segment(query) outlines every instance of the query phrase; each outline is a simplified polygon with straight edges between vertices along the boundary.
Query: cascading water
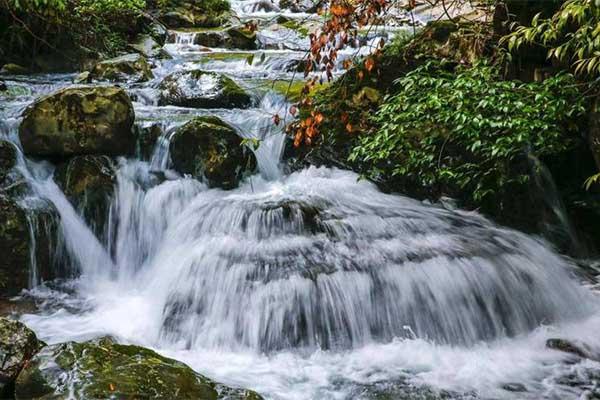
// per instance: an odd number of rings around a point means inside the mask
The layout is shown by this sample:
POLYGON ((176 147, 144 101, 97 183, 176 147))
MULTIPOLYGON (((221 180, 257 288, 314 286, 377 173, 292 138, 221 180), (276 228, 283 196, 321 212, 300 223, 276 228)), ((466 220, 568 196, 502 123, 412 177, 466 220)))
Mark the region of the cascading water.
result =
MULTIPOLYGON (((165 46, 175 59, 157 62, 154 82, 127 88, 134 97, 137 122, 141 127, 159 122, 163 131, 150 160, 119 159, 116 190, 107 220, 106 238, 98 239, 52 180, 52 166, 20 159, 18 167, 38 197, 50 200, 59 212, 65 256, 79 277, 65 284, 69 290, 38 287, 28 294, 43 302, 40 312, 21 317, 46 341, 82 340, 108 334, 126 342, 136 342, 185 361, 203 373, 225 383, 253 388, 272 399, 314 399, 403 398, 393 390, 420 387, 452 391, 444 398, 575 399, 584 394, 584 383, 600 371, 600 364, 590 360, 576 364, 565 363, 566 355, 544 348, 546 338, 560 336, 600 347, 600 315, 596 296, 579 282, 570 263, 538 239, 496 226, 474 213, 447 210, 400 196, 384 194, 349 171, 314 167, 285 176, 278 165, 284 140, 281 129, 271 122, 272 114, 284 114, 287 104, 281 95, 264 89, 272 79, 291 78, 288 65, 302 57, 293 45, 283 50, 260 50, 266 57, 248 66, 247 53, 231 52, 231 59, 213 58, 193 44, 193 33, 172 33, 172 43, 165 46), (169 139, 176 128, 195 115, 217 115, 236 128, 241 137, 262 139, 256 154, 260 171, 234 190, 209 189, 203 182, 170 171, 169 139), (204 69, 227 73, 256 95, 255 107, 245 110, 201 110, 156 106, 156 83, 169 72, 196 68, 199 62, 204 69)), ((45 76, 25 82, 8 81, 27 90, 10 101, 3 111, 2 136, 18 144, 18 114, 34 98, 69 84, 70 76, 45 76)), ((233 9, 269 16, 252 3, 236 2, 233 9)), ((277 30, 262 32, 264 41, 277 41, 277 30)))

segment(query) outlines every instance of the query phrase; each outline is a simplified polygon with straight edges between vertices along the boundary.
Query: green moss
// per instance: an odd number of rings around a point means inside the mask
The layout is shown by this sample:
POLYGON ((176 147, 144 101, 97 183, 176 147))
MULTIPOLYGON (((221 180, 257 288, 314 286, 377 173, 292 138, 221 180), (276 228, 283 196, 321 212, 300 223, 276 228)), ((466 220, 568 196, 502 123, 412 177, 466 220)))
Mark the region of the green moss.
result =
POLYGON ((289 29, 297 31, 302 37, 307 37, 309 33, 309 32, 308 28, 297 21, 295 20, 290 20, 280 24, 283 26, 289 29))
POLYGON ((212 381, 205 377, 196 373, 185 364, 162 356, 151 350, 136 346, 118 344, 109 337, 82 343, 71 342, 46 348, 35 357, 19 377, 16 384, 16 400, 35 397, 41 399, 67 399, 73 394, 78 398, 119 398, 123 399, 146 398, 217 400, 224 397, 220 394, 228 391, 232 394, 231 399, 248 400, 261 398, 253 392, 225 387, 212 381))

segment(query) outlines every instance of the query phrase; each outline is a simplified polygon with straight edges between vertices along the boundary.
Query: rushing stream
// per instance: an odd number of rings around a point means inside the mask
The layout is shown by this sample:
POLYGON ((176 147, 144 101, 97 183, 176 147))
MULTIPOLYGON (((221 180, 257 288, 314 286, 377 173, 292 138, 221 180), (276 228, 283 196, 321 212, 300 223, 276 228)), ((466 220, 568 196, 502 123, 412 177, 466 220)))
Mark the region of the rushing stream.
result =
MULTIPOLYGON (((21 317, 44 340, 51 343, 112 335, 122 341, 140 344, 185 362, 203 374, 227 384, 250 388, 271 399, 357 399, 402 398, 398 393, 441 393, 442 398, 523 399, 583 399, 596 389, 600 363, 589 360, 574 363, 568 354, 545 348, 546 339, 556 337, 580 341, 600 351, 600 304, 595 293, 576 276, 574 265, 541 240, 496 226, 479 215, 430 205, 401 196, 384 194, 349 171, 314 167, 285 176, 279 164, 285 138, 271 116, 286 113, 286 98, 271 89, 273 79, 290 79, 289 64, 301 59, 308 42, 294 31, 264 31, 259 34, 263 47, 249 65, 246 52, 213 49, 211 53, 193 44, 193 32, 174 32, 165 48, 174 59, 156 61, 154 81, 126 87, 133 98, 138 126, 160 123, 164 131, 150 159, 120 159, 118 182, 103 237, 97 238, 53 181, 51 164, 21 159, 19 167, 39 196, 52 201, 60 213, 66 258, 80 274, 77 279, 52 285, 39 285, 26 294, 42 303, 39 312, 21 317), (170 170, 169 134, 195 115, 217 115, 236 128, 241 137, 262 139, 256 154, 260 171, 232 191, 209 189, 203 183, 170 170), (157 106, 157 83, 170 72, 198 68, 227 74, 255 95, 253 108, 205 110, 157 106), (155 173, 162 172, 168 179, 159 184, 155 173)), ((18 144, 17 130, 23 108, 39 96, 72 85, 73 74, 8 78, 14 96, 0 100, 1 136, 18 144)), ((232 7, 246 18, 274 18, 282 13, 257 11, 256 2, 236 1, 232 7)), ((286 14, 292 18, 311 18, 310 14, 286 14)))

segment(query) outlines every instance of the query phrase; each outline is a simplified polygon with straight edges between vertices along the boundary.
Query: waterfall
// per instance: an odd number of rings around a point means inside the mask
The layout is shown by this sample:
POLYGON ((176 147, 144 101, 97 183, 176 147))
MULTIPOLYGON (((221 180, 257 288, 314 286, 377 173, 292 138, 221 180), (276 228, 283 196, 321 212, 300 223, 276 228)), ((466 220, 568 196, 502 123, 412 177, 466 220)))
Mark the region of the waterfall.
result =
MULTIPOLYGON (((104 229, 107 236, 99 239, 53 180, 54 165, 19 156, 17 169, 32 190, 29 197, 50 201, 60 216, 60 241, 55 258, 69 272, 62 275, 66 281, 43 286, 35 265, 31 276, 32 290, 27 294, 40 303, 41 310, 21 318, 49 343, 111 335, 122 341, 142 344, 191 364, 196 370, 225 383, 256 389, 270 399, 352 399, 395 398, 387 387, 423 387, 453 391, 445 398, 464 399, 474 393, 482 398, 575 399, 584 392, 565 383, 567 377, 598 374, 600 364, 565 364, 566 356, 545 348, 545 340, 556 335, 583 341, 599 349, 600 314, 595 293, 583 284, 571 260, 556 253, 543 239, 500 227, 476 213, 447 209, 398 195, 385 194, 353 172, 332 168, 310 168, 285 175, 280 162, 285 142, 283 127, 273 124, 274 114, 289 122, 289 101, 271 89, 278 80, 290 80, 296 75, 288 67, 302 59, 307 40, 283 30, 266 28, 259 33, 262 49, 254 52, 256 61, 248 63, 249 52, 221 48, 208 52, 193 44, 195 32, 171 32, 167 49, 173 60, 156 60, 153 82, 124 85, 133 98, 138 128, 158 124, 162 131, 150 158, 119 158, 114 191, 104 229), (205 182, 175 173, 168 145, 178 128, 195 116, 216 115, 233 127, 241 138, 258 140, 256 172, 231 191, 209 188, 205 182), (170 72, 200 68, 229 75, 254 97, 249 109, 196 109, 156 105, 157 83, 170 72), (517 394, 504 389, 520 385, 526 389, 517 394)), ((72 75, 37 76, 21 84, 28 93, 5 100, 8 106, 1 110, 0 135, 19 146, 18 129, 22 109, 35 98, 71 84, 72 75)), ((258 1, 234 1, 232 7, 245 17, 270 18, 279 13, 257 10, 258 1)), ((377 36, 357 51, 366 55, 377 36)), ((358 50, 341 51, 339 62, 358 50)), ((285 14, 302 22, 307 14, 285 14)), ((35 237, 36 222, 32 220, 30 233, 35 237)))

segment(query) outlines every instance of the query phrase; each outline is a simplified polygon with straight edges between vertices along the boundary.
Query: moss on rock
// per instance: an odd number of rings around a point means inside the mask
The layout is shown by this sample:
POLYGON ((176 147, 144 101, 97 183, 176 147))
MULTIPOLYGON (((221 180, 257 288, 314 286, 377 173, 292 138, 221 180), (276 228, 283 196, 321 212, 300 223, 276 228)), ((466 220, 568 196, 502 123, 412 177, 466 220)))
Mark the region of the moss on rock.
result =
POLYGON ((125 155, 134 153, 136 140, 132 128, 134 117, 134 110, 130 99, 122 88, 114 87, 70 87, 39 99, 24 111, 22 124, 19 129, 19 135, 25 154, 32 156, 63 158, 75 155, 90 154, 125 155))
POLYGON ((175 169, 182 174, 189 174, 198 178, 205 178, 210 186, 214 186, 229 189, 236 187, 242 177, 255 169, 256 163, 254 155, 247 147, 242 145, 242 139, 238 136, 233 128, 216 117, 197 117, 187 123, 176 131, 171 140, 170 149, 171 155, 175 169))
POLYGON ((223 399, 256 400, 262 399, 255 392, 224 387, 195 372, 185 364, 162 356, 151 350, 136 346, 118 344, 110 338, 103 338, 83 343, 71 342, 47 347, 35 356, 18 377, 15 391, 17 400, 34 398, 46 399, 89 398, 95 399, 108 398, 131 399, 148 398, 175 399, 214 400, 223 399))
MULTIPOLYGON (((91 72, 91 79, 105 80, 113 82, 144 82, 154 78, 152 71, 144 55, 132 53, 111 59, 102 61, 95 65, 91 72)), ((146 51, 152 53, 153 49, 150 44, 138 43, 136 49, 139 47, 139 51, 146 51)), ((155 43, 152 38, 148 38, 155 43)))

